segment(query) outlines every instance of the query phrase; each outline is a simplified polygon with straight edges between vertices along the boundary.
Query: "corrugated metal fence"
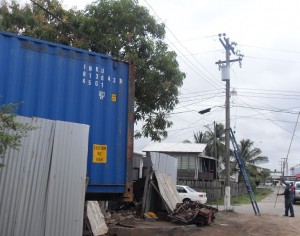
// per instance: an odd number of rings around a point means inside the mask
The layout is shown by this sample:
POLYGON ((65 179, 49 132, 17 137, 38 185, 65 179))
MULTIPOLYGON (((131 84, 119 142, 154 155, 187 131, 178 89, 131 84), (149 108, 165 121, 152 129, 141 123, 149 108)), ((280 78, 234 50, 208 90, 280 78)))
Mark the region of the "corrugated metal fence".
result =
POLYGON ((89 126, 78 124, 34 118, 18 117, 18 122, 28 123, 37 128, 36 130, 30 132, 28 137, 22 139, 22 147, 18 150, 8 150, 4 158, 5 167, 0 168, 0 235, 13 236, 60 236, 58 235, 71 236, 82 236, 82 230, 85 190, 86 171, 87 159, 89 126))

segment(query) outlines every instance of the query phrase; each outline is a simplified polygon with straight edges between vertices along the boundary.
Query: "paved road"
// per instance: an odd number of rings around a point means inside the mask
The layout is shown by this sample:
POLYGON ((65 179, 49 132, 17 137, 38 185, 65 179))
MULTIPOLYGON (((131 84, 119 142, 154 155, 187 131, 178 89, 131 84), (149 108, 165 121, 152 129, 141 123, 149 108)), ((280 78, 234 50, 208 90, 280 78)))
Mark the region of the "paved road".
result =
MULTIPOLYGON (((284 213, 284 196, 282 195, 277 196, 277 192, 281 193, 284 191, 284 187, 272 187, 273 193, 268 196, 264 199, 257 203, 260 213, 261 214, 268 214, 282 216, 284 213)), ((233 205, 233 211, 234 211, 238 213, 254 213, 254 208, 253 210, 252 204, 245 204, 243 205, 233 205)), ((297 203, 293 205, 295 213, 295 216, 300 215, 300 202, 297 202, 297 203)), ((224 210, 224 206, 218 206, 219 210, 224 210)))

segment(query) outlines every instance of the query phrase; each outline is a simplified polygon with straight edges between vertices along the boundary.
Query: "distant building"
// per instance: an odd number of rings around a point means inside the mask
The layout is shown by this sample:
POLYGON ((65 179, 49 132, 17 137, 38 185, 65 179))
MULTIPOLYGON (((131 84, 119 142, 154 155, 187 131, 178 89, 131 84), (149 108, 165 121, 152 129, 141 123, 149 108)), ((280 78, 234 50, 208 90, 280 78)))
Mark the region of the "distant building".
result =
POLYGON ((144 177, 142 176, 143 164, 143 160, 145 156, 141 153, 134 152, 133 155, 133 179, 134 181, 138 179, 144 177))
POLYGON ((205 149, 207 144, 201 143, 152 143, 143 149, 143 152, 146 152, 146 156, 150 155, 150 152, 154 152, 166 154, 173 157, 177 158, 177 180, 207 180, 211 181, 217 178, 217 172, 216 174, 217 167, 217 160, 213 157, 209 157, 205 155, 205 149))
POLYGON ((270 174, 272 181, 273 185, 277 185, 281 183, 282 172, 281 171, 277 171, 275 168, 275 170, 270 172, 270 174))
POLYGON ((300 174, 300 164, 299 164, 295 166, 291 168, 290 167, 291 175, 291 176, 295 176, 300 174))

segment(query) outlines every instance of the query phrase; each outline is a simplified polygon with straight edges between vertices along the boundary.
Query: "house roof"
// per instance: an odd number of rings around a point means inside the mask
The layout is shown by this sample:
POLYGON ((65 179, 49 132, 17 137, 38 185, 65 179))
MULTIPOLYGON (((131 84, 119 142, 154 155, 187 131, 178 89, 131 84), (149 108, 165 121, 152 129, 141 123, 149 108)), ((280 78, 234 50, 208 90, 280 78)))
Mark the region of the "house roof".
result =
POLYGON ((208 144, 202 143, 154 143, 150 144, 143 149, 143 152, 169 152, 184 153, 182 152, 189 153, 202 153, 207 145, 208 144))

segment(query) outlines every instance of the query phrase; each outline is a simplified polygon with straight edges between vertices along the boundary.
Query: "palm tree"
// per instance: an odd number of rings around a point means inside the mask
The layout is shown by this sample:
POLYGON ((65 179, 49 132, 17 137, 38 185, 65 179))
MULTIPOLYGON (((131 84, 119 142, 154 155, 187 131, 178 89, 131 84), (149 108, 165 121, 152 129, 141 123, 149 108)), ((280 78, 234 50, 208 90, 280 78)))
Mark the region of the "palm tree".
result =
POLYGON ((224 163, 224 159, 223 159, 225 148, 225 143, 224 145, 225 140, 224 125, 220 123, 216 123, 215 126, 215 130, 210 129, 209 125, 204 127, 208 130, 203 133, 203 132, 194 133, 194 139, 196 143, 207 143, 207 145, 205 151, 207 156, 215 157, 217 159, 218 163, 218 168, 217 166, 219 176, 224 174, 224 163))
POLYGON ((194 133, 194 137, 195 143, 206 143, 204 141, 204 137, 203 133, 199 131, 198 133, 194 133))
POLYGON ((204 137, 203 138, 204 142, 208 144, 206 148, 206 152, 208 156, 213 156, 220 162, 218 163, 223 163, 224 161, 223 159, 225 151, 225 138, 224 125, 221 123, 216 123, 215 126, 215 131, 210 129, 207 125, 206 127, 208 130, 204 133, 204 137))
MULTIPOLYGON (((247 170, 249 177, 256 181, 258 177, 258 169, 257 165, 260 164, 269 162, 268 157, 264 156, 261 155, 262 152, 260 148, 254 147, 254 142, 249 139, 243 139, 242 141, 241 139, 239 146, 241 157, 243 158, 246 170, 247 170)), ((234 172, 238 171, 237 167, 237 163, 236 158, 233 164, 234 167, 232 171, 234 172)), ((242 181, 242 177, 240 175, 239 180, 240 183, 242 181)))

